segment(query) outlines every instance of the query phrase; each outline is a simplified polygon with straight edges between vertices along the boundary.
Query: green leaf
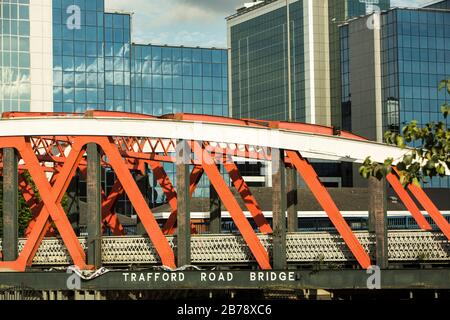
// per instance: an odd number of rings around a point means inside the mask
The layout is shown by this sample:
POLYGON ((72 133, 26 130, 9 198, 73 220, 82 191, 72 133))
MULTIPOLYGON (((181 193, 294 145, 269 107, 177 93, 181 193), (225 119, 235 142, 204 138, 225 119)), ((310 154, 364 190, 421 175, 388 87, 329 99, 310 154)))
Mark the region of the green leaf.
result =
POLYGON ((405 155, 403 161, 406 166, 412 165, 411 164, 413 160, 413 155, 405 155))
POLYGON ((416 177, 412 179, 412 182, 415 186, 420 187, 420 183, 418 179, 418 177, 417 179, 416 177))
MULTIPOLYGON (((426 177, 430 178, 438 175, 443 176, 446 172, 446 167, 450 168, 450 132, 446 121, 434 122, 419 126, 417 122, 414 120, 402 126, 401 133, 387 131, 384 135, 384 139, 386 143, 403 148, 414 142, 415 148, 411 148, 411 152, 402 159, 396 166, 400 173, 400 181, 405 188, 409 184, 421 185, 419 183, 426 183, 426 177)), ((393 159, 387 159, 381 163, 373 162, 368 156, 359 171, 362 176, 366 178, 373 176, 379 179, 391 172, 392 168, 393 159)), ((446 89, 450 94, 450 79, 444 79, 439 84, 439 90, 446 89)), ((448 118, 450 111, 450 103, 444 103, 441 108, 442 114, 444 118, 448 118)))
POLYGON ((448 80, 442 80, 439 85, 438 88, 440 90, 444 89, 446 87, 448 93, 450 93, 450 79, 446 79, 448 80))
POLYGON ((400 182, 403 186, 404 185, 406 184, 406 180, 405 175, 401 175, 400 178, 400 182))
POLYGON ((397 145, 397 146, 402 147, 406 146, 405 145, 405 142, 403 137, 399 136, 397 136, 396 139, 396 141, 395 141, 397 145))
POLYGON ((444 116, 444 118, 447 118, 450 112, 450 105, 446 104, 445 103, 442 107, 441 105, 441 112, 444 116))
POLYGON ((405 171, 406 169, 406 164, 403 162, 399 162, 397 165, 397 169, 400 171, 405 171))
POLYGON ((438 165, 436 169, 438 174, 442 176, 445 176, 446 171, 444 166, 442 165, 438 165))

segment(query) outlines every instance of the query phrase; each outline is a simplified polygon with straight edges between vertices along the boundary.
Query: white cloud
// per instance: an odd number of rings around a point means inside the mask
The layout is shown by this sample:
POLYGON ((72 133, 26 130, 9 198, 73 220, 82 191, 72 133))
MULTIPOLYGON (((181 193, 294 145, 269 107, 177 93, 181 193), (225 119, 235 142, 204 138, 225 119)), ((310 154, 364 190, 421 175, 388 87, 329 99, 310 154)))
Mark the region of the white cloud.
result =
POLYGON ((125 11, 133 13, 133 41, 140 43, 147 43, 211 47, 209 46, 224 47, 226 40, 226 26, 224 18, 226 14, 221 13, 217 8, 211 9, 211 6, 204 6, 193 4, 191 0, 132 0, 132 3, 121 0, 106 0, 106 9, 109 11, 125 11))
MULTIPOLYGON (((211 46, 220 47, 226 47, 226 28, 225 17, 234 13, 237 6, 251 0, 132 0, 128 1, 118 0, 105 0, 107 11, 120 11, 133 12, 133 41, 141 43, 150 43, 207 47, 211 46)), ((392 6, 407 7, 418 7, 430 2, 432 0, 391 0, 392 6)))

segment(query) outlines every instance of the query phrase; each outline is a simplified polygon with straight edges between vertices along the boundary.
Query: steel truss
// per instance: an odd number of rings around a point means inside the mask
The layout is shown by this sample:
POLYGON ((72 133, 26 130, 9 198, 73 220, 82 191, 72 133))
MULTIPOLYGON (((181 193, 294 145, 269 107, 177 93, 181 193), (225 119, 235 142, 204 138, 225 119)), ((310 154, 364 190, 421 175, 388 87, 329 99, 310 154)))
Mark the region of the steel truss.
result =
MULTIPOLYGON (((149 238, 137 238, 103 237, 102 241, 104 262, 112 264, 133 261, 133 257, 144 263, 158 262, 171 268, 176 268, 173 238, 167 236, 173 235, 176 230, 177 210, 177 192, 164 169, 162 163, 176 163, 177 139, 170 138, 163 132, 156 132, 150 137, 120 136, 55 135, 47 136, 0 136, 0 149, 14 149, 18 156, 19 187, 34 216, 26 232, 26 240, 20 241, 20 253, 15 261, 0 261, 0 270, 24 271, 27 267, 51 262, 55 264, 66 263, 70 260, 81 269, 93 269, 86 261, 86 240, 77 237, 61 204, 62 199, 77 171, 86 174, 87 163, 86 148, 88 144, 96 144, 102 151, 101 165, 114 171, 117 178, 111 191, 108 195, 102 189, 101 210, 103 223, 107 224, 116 236, 123 236, 124 232, 115 212, 115 206, 121 194, 127 194, 149 238), (132 171, 145 175, 146 165, 152 171, 166 196, 172 213, 161 229, 133 177, 132 171), (44 241, 44 236, 56 236, 61 239, 44 241)), ((192 237, 193 261, 206 262, 204 256, 216 257, 210 262, 221 262, 220 255, 226 261, 241 262, 256 261, 261 269, 272 269, 270 240, 272 229, 233 161, 233 157, 271 161, 272 148, 263 141, 260 146, 229 142, 189 140, 189 162, 193 167, 188 185, 191 196, 203 175, 207 175, 240 232, 241 237, 223 236, 218 238, 192 237), (257 234, 247 219, 216 165, 223 165, 262 235, 257 234), (205 241, 215 242, 217 246, 212 245, 205 249, 205 241)), ((328 246, 327 242, 341 243, 338 253, 335 248, 325 252, 333 257, 330 261, 341 261, 353 258, 365 269, 372 264, 368 238, 351 230, 327 190, 320 181, 312 166, 300 151, 280 148, 285 151, 284 164, 295 169, 329 217, 339 235, 329 237, 319 234, 317 239, 311 238, 321 246, 328 246), (342 250, 343 243, 348 251, 342 250)), ((317 137, 334 137, 344 142, 366 143, 364 138, 345 132, 336 132, 333 128, 303 124, 267 121, 241 120, 219 117, 185 114, 177 114, 157 118, 188 123, 218 124, 253 130, 268 129, 286 133, 300 133, 317 137)), ((85 114, 57 114, 9 113, 3 114, 3 120, 15 121, 46 117, 61 117, 77 119, 99 119, 103 121, 123 119, 152 120, 156 117, 114 112, 90 111, 85 114)), ((404 190, 399 181, 398 172, 388 175, 389 182, 421 228, 426 231, 432 230, 409 193, 404 190)), ((409 186, 409 191, 427 211, 442 231, 446 238, 450 240, 450 225, 420 187, 409 186)), ((303 251, 310 238, 294 235, 287 237, 287 261, 300 261, 318 258, 307 258, 308 252, 318 252, 318 249, 303 251)), ((0 157, 0 173, 5 164, 0 157)), ((439 252, 439 258, 447 259, 439 252)))

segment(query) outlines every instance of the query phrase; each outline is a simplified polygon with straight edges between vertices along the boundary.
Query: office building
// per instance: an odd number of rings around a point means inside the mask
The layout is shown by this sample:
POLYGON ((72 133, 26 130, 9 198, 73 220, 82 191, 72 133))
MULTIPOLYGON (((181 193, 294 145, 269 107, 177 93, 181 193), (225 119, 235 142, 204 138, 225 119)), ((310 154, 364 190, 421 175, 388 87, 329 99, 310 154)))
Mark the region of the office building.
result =
MULTIPOLYGON (((249 118, 304 122, 323 125, 341 127, 341 88, 339 24, 352 17, 363 15, 367 12, 384 10, 390 7, 390 1, 329 0, 323 1, 301 0, 256 1, 246 4, 233 15, 227 18, 228 32, 228 46, 231 50, 229 56, 229 89, 230 115, 237 118, 249 118)), ((316 162, 314 166, 325 184, 330 187, 351 186, 351 168, 342 163, 316 162)), ((263 168, 261 174, 266 175, 266 182, 270 186, 270 167, 263 168)), ((258 165, 252 164, 252 172, 258 165)))
POLYGON ((342 20, 365 14, 367 10, 389 9, 389 1, 330 0, 325 1, 299 0, 258 1, 249 3, 238 9, 237 13, 227 18, 228 28, 228 45, 231 50, 229 58, 230 80, 229 88, 231 116, 236 117, 307 122, 312 124, 331 125, 337 122, 333 117, 339 120, 340 98, 339 44, 338 25, 342 20), (289 24, 290 28, 285 27, 289 24))
MULTIPOLYGON (((405 124, 415 119, 421 127, 429 122, 445 121, 440 111, 440 107, 449 98, 445 90, 438 91, 438 86, 441 80, 450 78, 450 10, 430 7, 417 9, 396 8, 388 11, 351 20, 340 28, 342 53, 342 102, 348 111, 343 118, 347 128, 372 140, 382 141, 384 132, 388 130, 400 132, 405 124), (367 28, 370 20, 376 21, 375 28, 367 28)), ((437 179, 431 181, 431 187, 450 187, 449 178, 437 179)), ((450 121, 446 119, 447 126, 450 121)), ((439 4, 444 5, 446 1, 439 4)))
POLYGON ((90 109, 136 112, 158 115, 176 112, 192 112, 219 115, 228 114, 227 61, 227 50, 212 48, 193 48, 134 44, 131 40, 131 15, 124 13, 105 13, 104 0, 6 0, 1 2, 1 63, 2 69, 0 111, 36 111, 81 112, 90 109))
POLYGON ((213 49, 182 47, 143 45, 133 44, 131 53, 132 59, 132 104, 134 108, 134 112, 157 115, 182 112, 223 116, 228 115, 227 62, 227 51, 222 49, 213 49))
MULTIPOLYGON (((56 112, 83 112, 90 109, 141 113, 159 115, 181 112, 214 115, 228 115, 227 49, 138 44, 132 43, 132 16, 128 13, 106 13, 104 0, 2 0, 0 4, 1 30, 0 35, 0 112, 13 111, 56 112)), ((155 203, 163 201, 164 196, 156 181, 150 181, 155 191, 150 194, 151 201, 155 203)), ((198 186, 195 195, 208 196, 209 185, 204 178, 198 186)), ((164 164, 169 176, 174 182, 174 165, 164 164)), ((124 201, 125 211, 130 212, 131 205, 124 201)), ((107 177, 107 191, 114 180, 107 177)))
POLYGON ((450 1, 448 0, 443 0, 445 1, 439 0, 425 6, 426 8, 443 9, 450 9, 450 1))

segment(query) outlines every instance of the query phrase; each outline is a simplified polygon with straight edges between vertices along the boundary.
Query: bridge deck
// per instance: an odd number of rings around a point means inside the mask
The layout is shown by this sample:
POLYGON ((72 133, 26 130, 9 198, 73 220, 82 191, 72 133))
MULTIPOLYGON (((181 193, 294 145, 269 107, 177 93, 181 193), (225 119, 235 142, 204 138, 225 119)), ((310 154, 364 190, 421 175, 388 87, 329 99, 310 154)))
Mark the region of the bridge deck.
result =
MULTIPOLYGON (((355 259, 341 237, 337 234, 325 232, 310 232, 308 233, 291 233, 287 235, 287 261, 292 264, 337 263, 354 261, 355 259)), ((419 262, 450 262, 450 243, 441 232, 415 231, 390 231, 388 236, 389 240, 389 261, 406 263, 419 262)), ((196 235, 191 238, 192 264, 197 265, 249 264, 255 262, 247 245, 241 236, 229 234, 219 235, 196 235)), ((156 251, 148 237, 136 236, 126 236, 122 237, 102 237, 102 261, 105 266, 134 265, 156 265, 161 263, 156 251)), ((45 238, 39 248, 33 260, 33 266, 65 266, 73 263, 61 239, 45 238)), ((365 250, 373 257, 375 242, 374 236, 364 232, 354 232, 365 250)), ((269 235, 258 235, 265 247, 271 255, 272 241, 269 235)), ((176 237, 167 237, 170 244, 176 253, 176 237)), ((79 238, 82 247, 86 249, 87 243, 86 238, 79 238)), ((25 240, 21 239, 19 243, 19 251, 23 247, 25 240)))

